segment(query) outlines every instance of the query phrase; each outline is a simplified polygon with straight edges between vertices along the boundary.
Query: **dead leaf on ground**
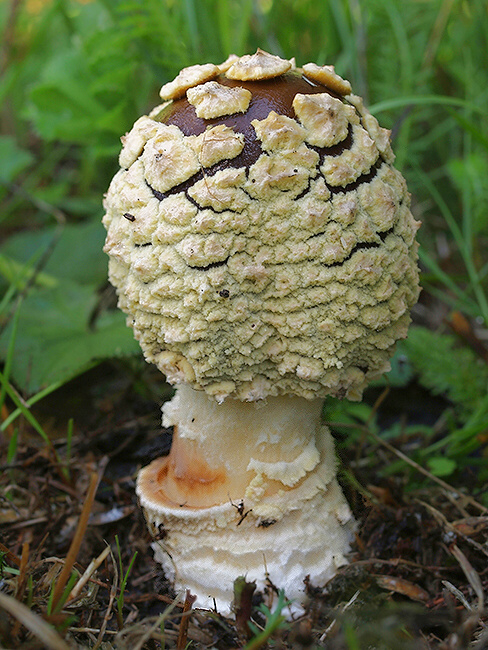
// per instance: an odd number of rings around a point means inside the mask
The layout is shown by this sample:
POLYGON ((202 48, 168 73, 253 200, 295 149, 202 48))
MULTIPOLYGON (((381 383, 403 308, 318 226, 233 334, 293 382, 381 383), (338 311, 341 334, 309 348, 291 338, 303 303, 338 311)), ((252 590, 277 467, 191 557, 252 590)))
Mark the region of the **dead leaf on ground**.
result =
POLYGON ((429 600, 429 594, 417 585, 404 579, 396 577, 383 575, 376 575, 375 578, 376 582, 380 587, 393 592, 409 598, 415 601, 424 603, 429 600))

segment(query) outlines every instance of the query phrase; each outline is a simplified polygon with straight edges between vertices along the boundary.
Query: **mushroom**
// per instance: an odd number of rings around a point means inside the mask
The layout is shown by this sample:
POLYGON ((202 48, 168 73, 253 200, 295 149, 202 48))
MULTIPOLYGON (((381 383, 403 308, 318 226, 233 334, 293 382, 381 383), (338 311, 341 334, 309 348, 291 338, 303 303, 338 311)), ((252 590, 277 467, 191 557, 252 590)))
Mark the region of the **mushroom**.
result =
POLYGON ((394 166, 389 136, 332 67, 310 63, 296 69, 294 63, 258 50, 255 55, 232 56, 220 66, 206 65, 187 68, 160 90, 164 103, 139 120, 123 139, 120 165, 105 198, 109 277, 148 362, 154 363, 177 388, 174 397, 163 406, 163 425, 174 429, 170 455, 155 460, 138 474, 137 494, 154 538, 155 556, 177 588, 190 588, 200 606, 215 606, 224 614, 231 612, 234 580, 244 575, 264 592, 281 587, 298 608, 307 601, 307 584, 322 586, 346 560, 356 523, 336 479, 337 463, 331 434, 320 418, 326 395, 359 401, 367 384, 388 370, 396 341, 407 336, 410 309, 419 295, 416 234, 419 225, 411 215, 406 182, 394 166))

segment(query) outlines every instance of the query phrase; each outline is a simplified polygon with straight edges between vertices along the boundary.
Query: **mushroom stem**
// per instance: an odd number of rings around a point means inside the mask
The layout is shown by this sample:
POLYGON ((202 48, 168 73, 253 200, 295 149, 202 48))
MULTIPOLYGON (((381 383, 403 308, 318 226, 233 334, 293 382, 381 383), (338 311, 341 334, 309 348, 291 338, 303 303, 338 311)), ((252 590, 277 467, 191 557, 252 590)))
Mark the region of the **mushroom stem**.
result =
POLYGON ((349 508, 335 480, 336 462, 332 439, 328 430, 320 421, 323 399, 311 400, 300 397, 270 397, 264 402, 245 403, 229 398, 220 404, 202 392, 181 384, 172 400, 163 406, 163 425, 174 427, 173 445, 169 456, 154 461, 139 474, 137 491, 150 527, 155 534, 163 524, 166 535, 156 546, 156 556, 177 586, 188 587, 197 595, 199 605, 211 605, 214 598, 221 612, 228 612, 231 606, 233 581, 242 574, 256 581, 262 590, 266 589, 266 575, 276 587, 285 588, 287 596, 301 602, 306 598, 304 580, 308 575, 313 584, 323 584, 345 560, 354 523, 349 508))

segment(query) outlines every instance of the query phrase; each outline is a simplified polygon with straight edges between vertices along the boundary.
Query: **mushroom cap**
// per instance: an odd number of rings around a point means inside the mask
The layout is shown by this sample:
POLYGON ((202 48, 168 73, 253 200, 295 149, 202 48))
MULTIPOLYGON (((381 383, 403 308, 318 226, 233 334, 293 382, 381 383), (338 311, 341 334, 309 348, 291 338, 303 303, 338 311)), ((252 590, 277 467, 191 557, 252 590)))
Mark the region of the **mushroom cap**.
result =
POLYGON ((416 234, 418 226, 409 209, 410 200, 404 177, 394 167, 389 135, 350 90, 350 84, 335 73, 332 67, 309 64, 298 70, 292 63, 259 50, 254 56, 231 57, 220 66, 192 66, 162 88, 162 96, 169 101, 137 120, 132 130, 122 138, 121 167, 111 184, 104 202, 110 279, 147 360, 156 364, 172 384, 184 382, 220 400, 230 396, 249 401, 289 393, 312 399, 329 395, 359 399, 367 383, 387 370, 396 340, 406 337, 410 309, 419 295, 416 234))

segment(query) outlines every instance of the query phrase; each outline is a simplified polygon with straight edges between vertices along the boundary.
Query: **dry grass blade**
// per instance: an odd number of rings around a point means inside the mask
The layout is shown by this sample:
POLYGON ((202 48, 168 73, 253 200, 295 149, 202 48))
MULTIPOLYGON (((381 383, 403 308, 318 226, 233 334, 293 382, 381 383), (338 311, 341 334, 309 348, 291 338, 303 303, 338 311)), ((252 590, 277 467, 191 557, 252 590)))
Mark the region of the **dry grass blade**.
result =
MULTIPOLYGON (((359 430, 373 439, 382 446, 419 472, 437 484, 449 493, 458 496, 458 491, 453 487, 427 470, 374 432, 370 427, 356 423, 353 424, 336 421, 328 422, 328 426, 333 427, 339 427, 359 430)), ((485 510, 484 506, 471 499, 471 503, 483 511, 485 510)))
MULTIPOLYGON (((21 559, 20 557, 19 573, 16 588, 15 597, 17 601, 22 602, 27 584, 28 579, 27 570, 29 562, 29 557, 30 551, 28 542, 24 542, 22 546, 21 559)), ((17 623, 14 627, 14 636, 16 636, 20 627, 20 623, 17 619, 17 623)))
POLYGON ((183 650, 186 648, 188 632, 188 626, 192 608, 193 604, 196 600, 196 596, 193 596, 187 589, 183 610, 182 618, 180 624, 179 633, 177 643, 177 650, 183 650))
POLYGON ((478 599, 478 611, 481 612, 484 606, 484 592, 480 577, 467 558, 464 554, 456 545, 452 545, 450 548, 451 553, 459 563, 470 584, 478 599))
POLYGON ((456 597, 459 601, 465 608, 465 609, 470 612, 474 610, 462 592, 450 582, 446 580, 442 580, 442 583, 447 590, 456 597))
POLYGON ((0 542, 0 552, 5 554, 5 557, 10 561, 15 564, 19 567, 21 562, 21 559, 16 555, 9 550, 5 545, 0 542))
POLYGON ((352 606, 359 596, 361 592, 357 590, 347 603, 344 604, 341 609, 337 614, 337 617, 332 620, 332 621, 321 636, 319 640, 320 643, 324 642, 337 626, 338 624, 338 619, 339 615, 344 613, 346 611, 352 606))
POLYGON ((97 650, 101 645, 106 632, 106 629, 111 616, 113 605, 115 600, 119 582, 119 575, 116 562, 110 547, 108 545, 106 551, 110 553, 114 574, 114 578, 111 585, 108 604, 105 613, 101 626, 98 632, 98 636, 93 650, 97 650))
POLYGON ((81 545, 87 526, 90 513, 93 503, 98 483, 98 474, 92 473, 86 498, 82 510, 76 531, 69 549, 64 566, 55 587, 52 602, 52 610, 55 611, 61 597, 65 588, 81 545))
POLYGON ((92 560, 82 576, 73 589, 67 601, 69 603, 77 598, 85 585, 90 579, 95 572, 106 558, 110 552, 110 547, 106 547, 98 557, 94 560, 92 560))
POLYGON ((0 592, 0 607, 2 608, 14 617, 42 642, 43 645, 51 650, 69 650, 69 647, 56 631, 38 615, 33 612, 24 605, 13 598, 5 594, 0 592))

